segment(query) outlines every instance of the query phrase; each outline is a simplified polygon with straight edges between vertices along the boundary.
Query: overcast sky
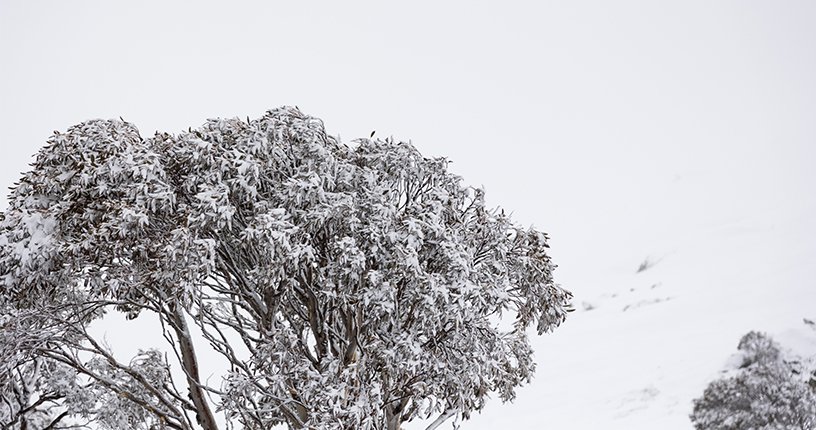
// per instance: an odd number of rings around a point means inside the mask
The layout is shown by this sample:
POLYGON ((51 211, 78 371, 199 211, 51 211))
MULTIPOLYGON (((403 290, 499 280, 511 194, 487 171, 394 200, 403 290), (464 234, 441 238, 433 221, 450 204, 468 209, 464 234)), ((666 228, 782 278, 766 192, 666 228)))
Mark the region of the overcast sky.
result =
POLYGON ((121 117, 137 125, 145 137, 157 130, 176 132, 212 117, 257 117, 270 108, 290 104, 324 120, 329 133, 348 141, 376 130, 377 136, 411 140, 426 155, 448 157, 467 183, 485 186, 489 203, 507 208, 520 223, 550 232, 558 281, 578 295, 603 288, 607 274, 634 270, 647 254, 658 258, 693 246, 700 238, 721 237, 725 244, 734 234, 774 230, 774 240, 740 256, 716 255, 728 270, 756 270, 761 264, 794 268, 785 278, 812 288, 816 199, 816 141, 816 1, 667 1, 337 2, 46 2, 2 0, 0 8, 0 186, 10 186, 51 133, 88 119, 121 117))

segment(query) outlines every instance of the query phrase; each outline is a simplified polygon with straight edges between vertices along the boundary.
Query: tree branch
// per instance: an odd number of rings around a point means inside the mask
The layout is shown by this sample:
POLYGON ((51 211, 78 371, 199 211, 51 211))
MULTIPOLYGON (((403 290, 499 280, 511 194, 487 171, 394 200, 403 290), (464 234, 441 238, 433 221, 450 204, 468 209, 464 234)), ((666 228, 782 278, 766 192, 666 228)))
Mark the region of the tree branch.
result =
POLYGON ((447 420, 454 416, 458 412, 458 408, 449 407, 446 411, 442 413, 439 417, 428 426, 425 430, 433 430, 437 428, 441 425, 447 420))

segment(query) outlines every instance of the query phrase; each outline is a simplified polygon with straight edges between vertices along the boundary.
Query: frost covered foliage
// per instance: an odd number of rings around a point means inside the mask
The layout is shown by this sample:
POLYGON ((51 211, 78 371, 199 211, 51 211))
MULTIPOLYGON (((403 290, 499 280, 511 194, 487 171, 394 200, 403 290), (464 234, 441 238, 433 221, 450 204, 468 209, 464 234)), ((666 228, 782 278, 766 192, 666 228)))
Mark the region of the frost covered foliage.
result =
POLYGON ((533 326, 540 335, 553 329, 565 320, 571 295, 553 282, 546 233, 515 226, 503 212, 486 208, 481 190, 467 187, 447 170, 446 160, 424 158, 409 143, 362 139, 349 147, 326 135, 321 121, 291 108, 280 108, 256 120, 211 120, 199 129, 176 136, 163 133, 143 140, 133 125, 119 121, 90 121, 53 135, 32 168, 13 189, 0 232, 0 300, 10 321, 26 316, 38 330, 16 329, 16 339, 29 356, 51 363, 60 376, 48 379, 69 417, 85 419, 105 428, 218 428, 217 412, 231 428, 262 429, 281 423, 296 429, 398 429, 401 423, 419 418, 434 420, 429 429, 452 417, 460 419, 483 407, 489 394, 508 401, 535 370, 526 330, 533 326), (172 348, 176 362, 150 350, 128 362, 119 361, 87 332, 87 325, 114 307, 131 317, 159 317, 165 330, 155 335, 172 348), (223 358, 224 380, 213 387, 199 377, 196 347, 210 347, 223 358), (197 325, 206 342, 194 342, 188 323, 197 325), (174 381, 171 364, 185 371, 174 381))
POLYGON ((784 360, 777 344, 763 333, 750 332, 739 342, 740 366, 731 375, 711 383, 706 389, 702 397, 694 401, 694 408, 691 418, 697 430, 715 429, 720 430, 754 429, 759 430, 793 429, 810 430, 816 428, 816 381, 807 379, 810 375, 797 360, 784 360))
POLYGON ((25 363, 17 363, 13 366, 4 365, 4 374, 0 377, 0 428, 7 429, 17 428, 24 429, 39 429, 52 428, 57 429, 64 428, 58 425, 66 415, 65 411, 60 406, 61 396, 49 389, 47 382, 44 378, 47 376, 42 359, 25 363))

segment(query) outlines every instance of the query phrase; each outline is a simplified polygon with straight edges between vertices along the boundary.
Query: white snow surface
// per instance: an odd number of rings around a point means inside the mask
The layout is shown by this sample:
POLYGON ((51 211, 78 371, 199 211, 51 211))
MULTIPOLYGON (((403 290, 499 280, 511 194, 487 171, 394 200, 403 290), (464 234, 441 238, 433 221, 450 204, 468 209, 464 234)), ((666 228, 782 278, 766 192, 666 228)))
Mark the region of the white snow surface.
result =
MULTIPOLYGON (((799 214, 770 210, 704 228, 678 232, 674 244, 670 238, 654 238, 654 248, 645 251, 662 257, 648 259, 659 262, 639 273, 635 273, 646 255, 626 266, 622 265, 588 275, 597 284, 569 285, 575 294, 576 311, 555 333, 533 338, 539 366, 534 381, 520 390, 514 403, 489 402, 484 411, 461 423, 463 429, 541 429, 691 429, 689 417, 695 398, 700 397, 706 385, 724 371, 742 336, 752 330, 767 332, 786 349, 812 363, 816 355, 816 329, 802 320, 816 317, 814 281, 816 277, 813 222, 799 214)), ((626 246, 611 261, 625 261, 633 250, 626 246)), ((423 428, 419 423, 406 426, 408 430, 423 428)), ((586 271, 597 270, 598 265, 584 265, 586 271)))

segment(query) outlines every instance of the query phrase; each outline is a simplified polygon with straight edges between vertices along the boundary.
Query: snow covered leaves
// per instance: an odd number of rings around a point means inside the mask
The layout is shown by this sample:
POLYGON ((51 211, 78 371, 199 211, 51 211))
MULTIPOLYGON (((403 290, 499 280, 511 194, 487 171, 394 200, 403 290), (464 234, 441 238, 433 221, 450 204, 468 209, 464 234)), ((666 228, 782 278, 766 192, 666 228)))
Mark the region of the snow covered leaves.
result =
MULTIPOLYGON (((115 306, 134 317, 149 309, 175 330, 174 349, 190 336, 177 312, 184 312, 223 360, 226 376, 222 387, 212 387, 221 411, 236 425, 255 430, 285 421, 290 427, 392 429, 415 418, 463 416, 481 408, 490 392, 511 400, 516 387, 531 377, 534 367, 526 330, 533 325, 539 334, 553 329, 564 320, 571 295, 553 282, 546 234, 518 227, 502 212, 485 208, 482 191, 464 186, 458 177, 448 172, 446 160, 424 158, 410 143, 363 139, 348 147, 325 134, 322 122, 291 108, 280 108, 256 120, 210 120, 201 128, 176 136, 165 134, 142 140, 132 125, 119 121, 91 121, 54 136, 12 194, 0 234, 1 299, 19 309, 47 300, 64 300, 75 306, 115 306), (509 329, 499 324, 500 317, 513 319, 509 329)), ((153 412, 184 427, 179 411, 199 408, 201 399, 193 405, 186 401, 157 403, 153 412)), ((160 383, 144 377, 140 384, 161 392, 160 383)), ((200 389, 200 381, 191 381, 191 390, 200 389)))
POLYGON ((742 338, 738 347, 740 352, 738 368, 731 371, 723 378, 713 382, 706 388, 702 397, 694 401, 694 408, 691 419, 697 429, 703 430, 712 429, 722 430, 737 429, 813 429, 816 423, 816 370, 805 368, 797 357, 784 358, 779 345, 766 335, 751 331, 742 338))
POLYGON ((2 223, 0 269, 3 276, 4 298, 11 290, 35 299, 35 291, 57 290, 63 296, 67 287, 76 287, 90 294, 94 290, 116 289, 119 284, 132 282, 131 260, 143 257, 154 245, 148 231, 163 226, 150 224, 172 213, 175 195, 166 182, 160 158, 140 136, 132 125, 119 121, 105 121, 98 120, 84 123, 69 129, 67 133, 54 135, 39 154, 32 170, 23 177, 10 196, 10 206, 2 223))

